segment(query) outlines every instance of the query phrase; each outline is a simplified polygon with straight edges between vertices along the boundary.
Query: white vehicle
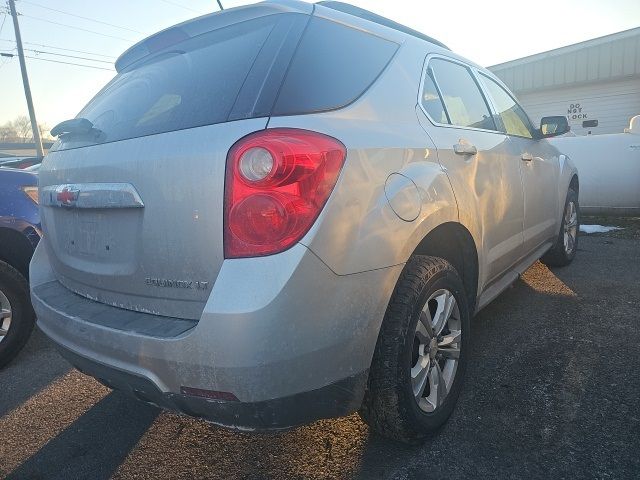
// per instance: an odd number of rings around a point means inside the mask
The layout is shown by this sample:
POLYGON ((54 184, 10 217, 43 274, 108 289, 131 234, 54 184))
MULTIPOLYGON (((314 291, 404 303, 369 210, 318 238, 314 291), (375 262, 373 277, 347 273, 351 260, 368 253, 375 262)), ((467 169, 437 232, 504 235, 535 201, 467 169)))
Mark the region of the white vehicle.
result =
POLYGON ((600 214, 640 215, 640 114, 631 119, 629 128, 619 134, 556 137, 549 141, 573 160, 580 172, 580 205, 583 213, 600 214))

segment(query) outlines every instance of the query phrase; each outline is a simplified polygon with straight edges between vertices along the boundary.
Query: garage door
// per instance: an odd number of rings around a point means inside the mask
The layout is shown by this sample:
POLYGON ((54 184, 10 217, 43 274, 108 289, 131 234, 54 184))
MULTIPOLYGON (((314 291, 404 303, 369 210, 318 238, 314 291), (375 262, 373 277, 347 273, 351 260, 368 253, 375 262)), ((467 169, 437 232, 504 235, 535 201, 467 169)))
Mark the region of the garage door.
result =
POLYGON ((632 116, 640 114, 640 78, 634 77, 627 80, 595 83, 571 87, 549 89, 520 94, 518 97, 534 123, 538 125, 542 116, 551 115, 566 115, 569 119, 572 131, 578 135, 614 133, 621 133, 627 127, 632 116), (592 125, 597 121, 597 126, 592 125))

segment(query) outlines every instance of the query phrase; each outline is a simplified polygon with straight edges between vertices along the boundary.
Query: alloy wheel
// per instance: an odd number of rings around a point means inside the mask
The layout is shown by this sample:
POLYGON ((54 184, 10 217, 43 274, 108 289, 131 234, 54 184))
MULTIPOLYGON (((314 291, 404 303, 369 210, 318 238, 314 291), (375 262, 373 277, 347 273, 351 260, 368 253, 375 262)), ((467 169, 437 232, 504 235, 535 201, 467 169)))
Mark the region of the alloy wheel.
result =
POLYGON ((412 354, 411 381, 414 397, 420 409, 428 413, 434 412, 444 401, 452 387, 458 366, 462 337, 460 314, 454 295, 446 289, 440 289, 431 295, 423 308, 415 330, 412 354))
POLYGON ((0 290, 0 342, 2 342, 5 338, 8 333, 11 324, 12 316, 12 310, 11 305, 6 295, 0 290))
POLYGON ((564 231, 563 233, 565 254, 569 255, 571 254, 575 248, 578 226, 578 217, 575 202, 569 201, 565 209, 564 218, 564 231))

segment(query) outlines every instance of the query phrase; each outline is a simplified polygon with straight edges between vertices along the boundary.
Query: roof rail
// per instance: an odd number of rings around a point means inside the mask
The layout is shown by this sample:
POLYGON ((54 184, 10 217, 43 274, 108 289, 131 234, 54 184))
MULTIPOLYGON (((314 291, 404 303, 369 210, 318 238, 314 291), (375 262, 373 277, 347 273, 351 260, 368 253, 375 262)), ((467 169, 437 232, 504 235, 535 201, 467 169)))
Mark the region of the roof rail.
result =
POLYGON ((448 50, 450 50, 445 44, 433 38, 399 23, 382 16, 361 8, 343 2, 330 0, 317 1, 317 4, 373 22, 393 29, 421 39, 437 45, 448 50))

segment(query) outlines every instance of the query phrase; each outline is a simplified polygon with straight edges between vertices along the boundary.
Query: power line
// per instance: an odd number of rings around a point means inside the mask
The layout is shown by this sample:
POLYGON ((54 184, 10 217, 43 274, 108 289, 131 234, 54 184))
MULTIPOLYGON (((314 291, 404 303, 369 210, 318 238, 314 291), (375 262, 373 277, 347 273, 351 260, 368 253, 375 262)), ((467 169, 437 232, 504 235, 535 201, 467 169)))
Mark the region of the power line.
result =
POLYGON ((25 0, 20 0, 22 4, 27 4, 31 5, 51 11, 74 17, 93 22, 105 25, 124 30, 127 30, 136 33, 144 34, 143 32, 130 28, 117 25, 92 18, 79 15, 48 7, 37 3, 25 0))
POLYGON ((48 23, 66 27, 106 37, 116 39, 127 42, 133 43, 133 40, 120 37, 97 32, 79 27, 61 23, 24 14, 19 14, 24 17, 41 21, 48 23))
POLYGON ((25 48, 24 50, 36 53, 37 54, 42 54, 58 56, 69 58, 80 59, 95 62, 97 62, 110 64, 114 63, 110 61, 94 59, 86 57, 71 55, 57 53, 40 50, 25 48))
POLYGON ((200 12, 189 7, 187 7, 179 3, 168 0, 160 0, 164 2, 164 3, 188 10, 196 13, 200 13, 200 12))
MULTIPOLYGON (((113 71, 113 69, 106 68, 90 65, 68 62, 57 60, 47 59, 35 56, 29 56, 25 55, 24 58, 27 58, 37 60, 50 62, 55 63, 70 65, 83 67, 97 69, 108 71, 113 71)), ((17 55, 11 53, 5 52, 0 52, 3 57, 13 58, 17 55)))
POLYGON ((114 70, 112 69, 95 66, 75 63, 55 60, 42 58, 38 57, 28 56, 25 55, 25 59, 26 58, 56 63, 70 65, 78 66, 83 67, 104 70, 113 72, 114 70))
MULTIPOLYGON (((80 50, 72 49, 50 45, 30 42, 23 42, 24 44, 33 46, 42 47, 59 50, 85 54, 90 55, 113 59, 117 58, 117 57, 80 50)), ((8 42, 16 44, 14 40, 0 38, 0 41, 8 42)))

